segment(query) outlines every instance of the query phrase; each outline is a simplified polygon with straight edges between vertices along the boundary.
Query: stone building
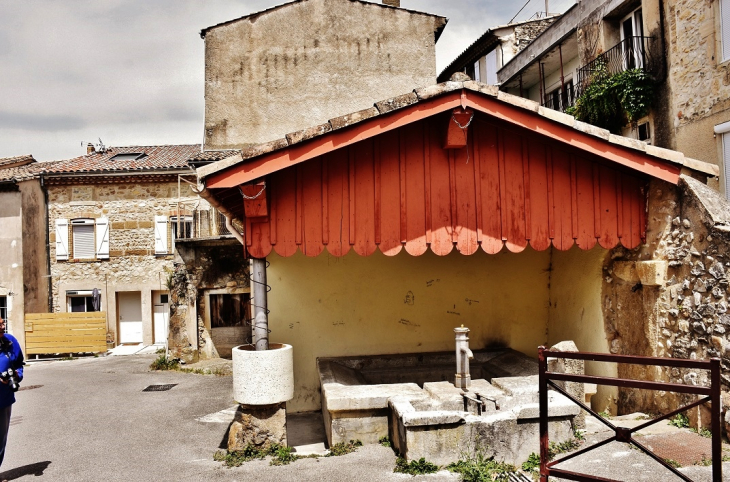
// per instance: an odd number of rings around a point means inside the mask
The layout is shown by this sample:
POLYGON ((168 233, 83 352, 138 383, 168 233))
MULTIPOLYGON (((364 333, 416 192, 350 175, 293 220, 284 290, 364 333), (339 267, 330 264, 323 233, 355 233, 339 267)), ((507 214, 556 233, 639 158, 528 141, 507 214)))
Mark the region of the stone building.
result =
POLYGON ((358 0, 297 0, 206 28, 200 33, 205 41, 205 149, 240 148, 280 138, 287 133, 326 123, 328 119, 367 108, 376 99, 387 98, 416 87, 433 84, 436 79, 435 44, 447 21, 439 16, 398 8, 399 1, 389 1, 382 4, 358 0))
MULTIPOLYGON (((164 344, 168 337, 171 280, 174 272, 173 257, 178 241, 220 229, 220 217, 206 202, 200 199, 188 181, 192 171, 186 162, 200 152, 200 145, 151 146, 113 147, 96 150, 91 145, 87 155, 48 164, 38 175, 47 193, 48 209, 50 272, 52 283, 51 310, 57 312, 103 311, 107 313, 108 342, 116 344, 164 344)), ((197 346, 197 329, 185 337, 190 345, 197 346)))
POLYGON ((41 166, 31 155, 0 159, 0 250, 3 259, 0 265, 0 314, 7 322, 7 330, 17 338, 24 345, 24 313, 46 313, 49 305, 49 278, 42 276, 48 272, 48 254, 46 249, 48 236, 45 220, 46 207, 45 194, 36 175, 41 166))
POLYGON ((590 0, 577 3, 499 71, 498 75, 502 90, 540 102, 544 106, 560 110, 570 107, 589 84, 597 71, 604 68, 611 74, 637 68, 649 73, 656 82, 654 101, 647 116, 622 127, 618 133, 661 147, 678 150, 691 157, 720 166, 719 187, 716 179, 709 182, 729 198, 730 160, 730 82, 728 62, 730 58, 730 18, 727 14, 730 8, 724 1, 672 0, 661 2, 654 0, 590 0))
POLYGON ((543 31, 559 18, 556 14, 539 19, 513 23, 507 25, 494 27, 489 29, 468 47, 445 68, 438 76, 438 82, 448 81, 454 73, 460 72, 464 73, 474 80, 491 85, 497 85, 497 72, 517 54, 534 40, 543 31))

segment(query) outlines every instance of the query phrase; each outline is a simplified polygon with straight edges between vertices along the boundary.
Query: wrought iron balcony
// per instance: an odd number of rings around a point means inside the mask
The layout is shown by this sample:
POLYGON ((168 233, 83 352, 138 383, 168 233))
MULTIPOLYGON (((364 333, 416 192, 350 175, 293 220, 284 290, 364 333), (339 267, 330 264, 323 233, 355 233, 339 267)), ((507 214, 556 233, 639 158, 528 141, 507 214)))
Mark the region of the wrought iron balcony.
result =
POLYGON ((577 70, 576 89, 576 98, 590 85, 595 74, 603 71, 610 75, 637 68, 642 69, 647 72, 653 72, 656 62, 652 59, 650 46, 653 41, 653 37, 634 36, 628 37, 581 68, 577 70))

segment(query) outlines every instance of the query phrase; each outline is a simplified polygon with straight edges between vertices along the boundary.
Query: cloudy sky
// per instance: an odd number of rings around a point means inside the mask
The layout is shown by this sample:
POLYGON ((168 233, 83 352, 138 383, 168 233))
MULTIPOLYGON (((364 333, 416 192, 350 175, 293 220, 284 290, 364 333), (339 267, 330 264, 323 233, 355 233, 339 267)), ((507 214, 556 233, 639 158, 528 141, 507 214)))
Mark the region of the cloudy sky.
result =
MULTIPOLYGON (((286 2, 282 0, 69 0, 60 2, 47 0, 0 0, 0 158, 32 153, 40 161, 74 157, 86 153, 82 143, 102 141, 108 146, 147 145, 202 142, 203 108, 204 43, 198 34, 203 28, 286 2)), ((450 19, 437 45, 437 70, 442 69, 483 32, 490 27, 507 23, 527 1, 479 0, 401 0, 401 7, 442 15, 450 19)), ((545 0, 531 0, 516 20, 525 20, 545 8, 545 0)), ((549 11, 560 14, 573 4, 573 0, 550 0, 549 11)))

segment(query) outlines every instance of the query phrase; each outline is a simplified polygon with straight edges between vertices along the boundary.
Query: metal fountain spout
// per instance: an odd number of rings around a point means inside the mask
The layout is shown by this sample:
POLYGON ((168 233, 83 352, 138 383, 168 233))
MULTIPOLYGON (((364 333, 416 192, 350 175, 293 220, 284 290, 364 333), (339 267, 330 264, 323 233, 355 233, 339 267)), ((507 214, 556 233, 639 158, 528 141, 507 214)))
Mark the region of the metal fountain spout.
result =
POLYGON ((454 329, 455 334, 456 354, 456 363, 455 388, 468 389, 471 383, 471 380, 469 366, 469 360, 474 358, 472 352, 469 348, 469 339, 468 334, 470 330, 462 325, 462 326, 454 329))

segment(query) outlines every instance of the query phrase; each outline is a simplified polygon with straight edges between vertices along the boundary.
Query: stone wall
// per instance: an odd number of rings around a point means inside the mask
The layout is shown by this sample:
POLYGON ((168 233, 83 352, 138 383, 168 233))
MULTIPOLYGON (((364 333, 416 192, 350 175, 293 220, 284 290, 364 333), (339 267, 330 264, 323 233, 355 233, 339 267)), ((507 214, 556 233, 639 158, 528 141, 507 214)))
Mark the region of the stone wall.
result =
MULTIPOLYGON (((730 205, 717 193, 699 181, 683 176, 678 188, 656 180, 649 185, 649 217, 646 244, 637 250, 614 249, 606 264, 603 294, 606 329, 612 353, 693 359, 723 358, 723 391, 730 389, 730 358, 725 351, 730 339, 730 317, 727 313, 728 303, 728 283, 727 272, 730 268, 730 205)), ((620 389, 618 402, 619 410, 624 413, 636 411, 667 412, 686 398, 667 393, 620 389)), ((619 376, 703 385, 707 383, 707 372, 664 368, 646 368, 634 366, 619 366, 619 376)))
MULTIPOLYGON (((178 183, 171 178, 167 181, 138 181, 130 177, 125 182, 69 185, 47 185, 48 197, 53 310, 57 312, 67 311, 66 291, 99 289, 102 294, 102 310, 107 312, 109 339, 117 340, 117 312, 116 293, 126 291, 140 292, 144 330, 144 343, 149 344, 153 343, 152 322, 153 292, 167 292, 168 278, 173 270, 172 254, 155 255, 154 216, 175 216, 178 212, 178 183), (56 261, 56 240, 55 219, 95 218, 106 217, 109 221, 109 260, 73 260, 72 231, 69 226, 69 261, 56 261)), ((208 208, 207 203, 196 195, 188 184, 181 184, 181 215, 190 215, 195 209, 208 208)), ((168 228, 168 249, 172 249, 171 233, 168 228)))

